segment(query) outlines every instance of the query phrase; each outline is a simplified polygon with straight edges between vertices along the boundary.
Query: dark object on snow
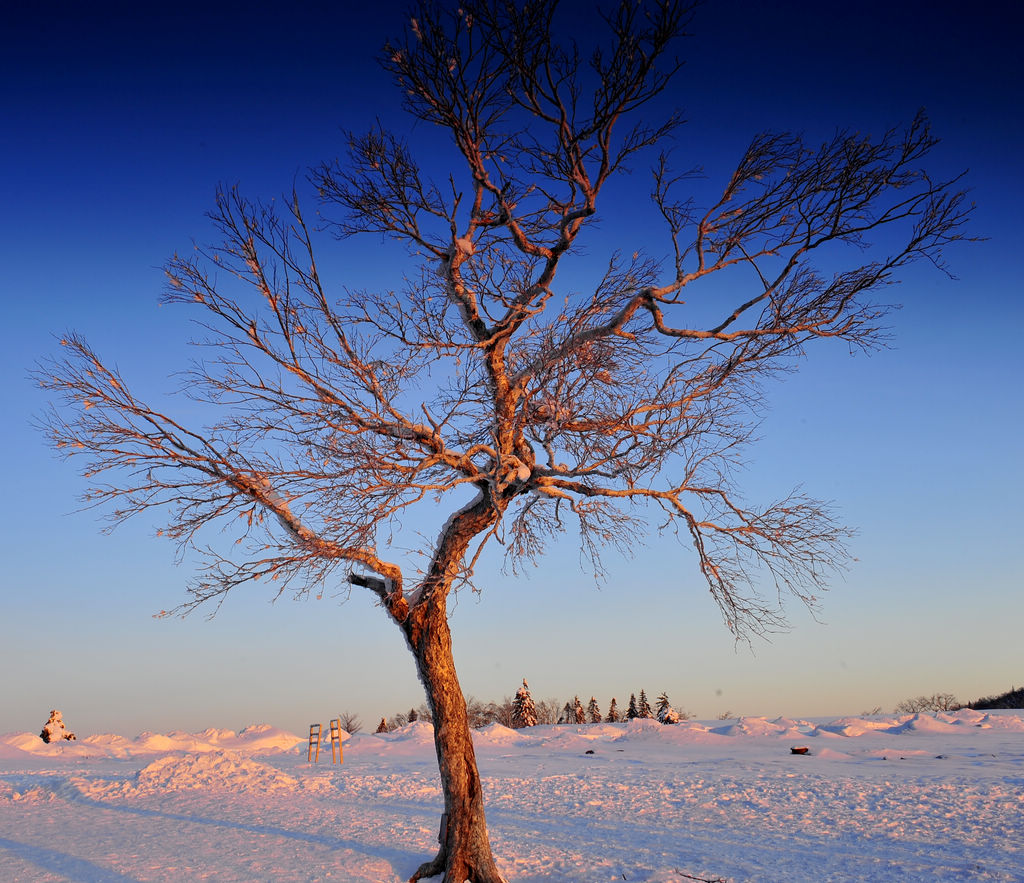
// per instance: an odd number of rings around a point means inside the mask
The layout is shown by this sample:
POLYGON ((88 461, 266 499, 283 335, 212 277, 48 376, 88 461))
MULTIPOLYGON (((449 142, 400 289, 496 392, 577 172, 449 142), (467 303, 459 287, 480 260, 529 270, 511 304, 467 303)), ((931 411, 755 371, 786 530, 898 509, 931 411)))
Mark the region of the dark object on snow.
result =
POLYGON ((590 755, 592 755, 596 752, 592 749, 589 749, 585 751, 585 754, 590 755))
POLYGON ((62 718, 62 713, 58 710, 51 710, 49 719, 40 734, 40 738, 46 743, 63 740, 76 740, 76 736, 73 732, 69 732, 66 728, 62 718))
POLYGON ((809 753, 809 748, 805 746, 800 746, 796 747, 791 747, 791 753, 795 755, 805 755, 809 753))

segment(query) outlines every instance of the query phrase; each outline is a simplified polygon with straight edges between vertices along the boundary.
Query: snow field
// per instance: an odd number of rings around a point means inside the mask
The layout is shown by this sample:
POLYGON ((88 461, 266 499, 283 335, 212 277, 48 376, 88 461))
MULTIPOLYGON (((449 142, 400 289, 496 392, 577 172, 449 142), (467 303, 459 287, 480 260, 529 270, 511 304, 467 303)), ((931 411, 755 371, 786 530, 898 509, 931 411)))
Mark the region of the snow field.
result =
MULTIPOLYGON (((681 883, 685 874, 739 881, 1024 880, 1024 716, 1017 712, 964 713, 812 722, 779 718, 665 726, 653 722, 537 727, 514 731, 493 724, 475 735, 495 856, 504 876, 519 883, 562 881, 635 881, 681 883), (808 745, 808 756, 791 755, 795 745, 808 745)), ((307 764, 305 739, 268 727, 137 737, 97 736, 47 745, 31 734, 0 735, 0 879, 23 881, 293 881, 332 880, 398 883, 434 851, 442 799, 429 724, 417 722, 391 734, 351 736, 345 743, 345 765, 331 765, 329 745, 317 764, 307 764)))

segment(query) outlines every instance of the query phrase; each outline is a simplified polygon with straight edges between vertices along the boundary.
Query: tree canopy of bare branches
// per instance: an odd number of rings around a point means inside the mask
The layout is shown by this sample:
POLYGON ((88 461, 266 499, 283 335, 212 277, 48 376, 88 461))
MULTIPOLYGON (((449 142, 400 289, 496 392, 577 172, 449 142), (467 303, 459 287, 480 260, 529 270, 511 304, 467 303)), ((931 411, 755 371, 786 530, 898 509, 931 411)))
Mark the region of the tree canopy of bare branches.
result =
POLYGON ((734 477, 755 426, 764 382, 797 366, 815 341, 832 338, 853 349, 878 346, 887 308, 879 293, 910 263, 924 259, 944 269, 943 249, 962 238, 970 208, 957 181, 934 180, 922 165, 936 142, 923 115, 874 137, 843 131, 819 146, 782 132, 754 136, 716 198, 698 206, 687 192, 689 179, 661 150, 682 122, 661 100, 680 63, 673 54, 693 12, 687 1, 622 2, 605 15, 606 41, 588 54, 559 35, 558 4, 474 0, 456 8, 424 1, 401 39, 386 45, 381 56, 413 118, 448 134, 456 159, 446 180, 435 180, 400 134, 381 128, 349 135, 345 158, 313 168, 309 178, 325 222, 312 225, 297 190, 284 200, 263 203, 223 188, 210 215, 217 234, 212 245, 168 261, 166 301, 193 310, 202 329, 202 357, 188 371, 184 393, 209 408, 209 423, 189 427, 145 399, 77 333, 65 336, 61 356, 40 366, 38 379, 57 401, 45 420, 52 443, 80 463, 93 485, 86 498, 118 521, 152 510, 161 514, 164 535, 207 556, 181 613, 258 579, 301 594, 342 582, 370 590, 398 625, 415 657, 434 723, 447 812, 439 855, 415 876, 445 873, 444 880, 498 881, 486 833, 478 775, 452 656, 445 604, 453 589, 470 584, 483 549, 499 543, 513 570, 537 561, 549 543, 570 531, 598 572, 605 548, 630 546, 647 537, 649 521, 685 540, 730 630, 744 638, 780 627, 785 594, 811 604, 846 558, 847 531, 825 504, 799 492, 761 505, 743 500, 734 477), (641 252, 607 255, 595 285, 575 291, 563 279, 588 226, 611 208, 600 200, 608 180, 639 162, 653 165, 649 198, 663 225, 663 239, 641 252), (318 257, 329 235, 381 234, 419 259, 419 271, 404 280, 386 279, 367 292, 321 276, 318 257), (395 551, 406 516, 423 507, 439 514, 440 532, 422 543, 419 572, 395 551), (237 525, 240 543, 225 551, 206 545, 202 529, 217 522, 237 525), (727 273, 736 284, 706 297, 704 278, 727 273), (847 260, 842 270, 826 272, 817 256, 847 260))
POLYGON ((921 712, 940 712, 953 711, 963 707, 963 703, 958 700, 955 695, 948 693, 935 693, 930 696, 922 695, 901 701, 895 706, 894 713, 899 714, 913 714, 921 712))

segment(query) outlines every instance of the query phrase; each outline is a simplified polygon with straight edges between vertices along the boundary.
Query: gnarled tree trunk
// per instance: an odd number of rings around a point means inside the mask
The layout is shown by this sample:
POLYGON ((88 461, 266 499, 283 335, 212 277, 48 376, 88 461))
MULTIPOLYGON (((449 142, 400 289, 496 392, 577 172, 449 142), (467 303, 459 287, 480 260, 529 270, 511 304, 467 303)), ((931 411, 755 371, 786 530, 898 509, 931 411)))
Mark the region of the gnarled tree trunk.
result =
POLYGON ((443 873, 443 883, 503 883, 493 859, 486 826, 481 781, 477 766, 465 701, 455 669, 444 592, 438 592, 430 601, 411 610, 401 626, 416 660, 417 667, 433 717, 435 745, 445 802, 439 854, 417 870, 410 882, 443 873))

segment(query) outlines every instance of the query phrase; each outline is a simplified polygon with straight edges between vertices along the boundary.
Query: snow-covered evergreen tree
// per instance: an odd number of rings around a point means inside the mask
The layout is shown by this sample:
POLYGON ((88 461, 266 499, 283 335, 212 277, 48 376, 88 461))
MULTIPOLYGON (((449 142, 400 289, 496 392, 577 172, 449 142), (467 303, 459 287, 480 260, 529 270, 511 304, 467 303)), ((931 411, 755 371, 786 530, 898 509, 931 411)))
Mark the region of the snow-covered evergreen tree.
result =
POLYGON ((574 696, 573 713, 575 724, 582 724, 586 722, 586 718, 584 710, 578 696, 574 696))
POLYGON ((667 724, 674 724, 679 722, 680 717, 671 704, 665 691, 658 696, 657 704, 657 719, 660 723, 667 724))
POLYGON ((652 719, 654 716, 652 709, 647 698, 644 690, 642 688, 640 695, 638 706, 638 717, 652 719))
POLYGON ((538 724, 536 708, 528 687, 526 679, 524 677, 522 685, 517 691, 512 706, 512 728, 522 728, 534 726, 538 724))
POLYGON ((418 720, 418 714, 415 708, 413 708, 408 712, 407 719, 410 724, 418 720))
POLYGON ((388 727, 387 720, 382 717, 381 721, 377 728, 375 732, 379 734, 380 733, 388 733, 388 727))
POLYGON ((62 718, 62 712, 58 710, 51 710, 49 719, 43 728, 40 734, 40 738, 46 743, 57 742, 63 740, 76 740, 76 735, 68 731, 62 718))
POLYGON ((597 703, 596 698, 592 696, 587 707, 587 715, 591 723, 602 723, 602 716, 597 703))
POLYGON ((619 713, 617 707, 617 701, 614 696, 611 701, 605 721, 609 723, 614 723, 619 721, 620 719, 619 713))
POLYGON ((630 694, 630 698, 627 711, 626 718, 628 720, 636 719, 639 715, 635 694, 630 694))

